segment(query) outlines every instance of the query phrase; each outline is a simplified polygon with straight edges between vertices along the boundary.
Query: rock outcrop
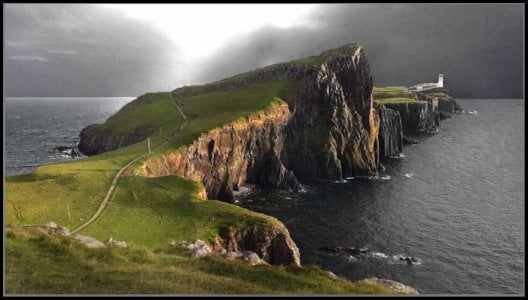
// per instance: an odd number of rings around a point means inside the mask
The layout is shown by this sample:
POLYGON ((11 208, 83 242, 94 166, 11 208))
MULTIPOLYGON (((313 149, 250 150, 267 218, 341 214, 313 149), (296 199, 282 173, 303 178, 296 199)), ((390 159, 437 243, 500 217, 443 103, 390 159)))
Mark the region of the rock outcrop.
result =
POLYGON ((226 247, 227 251, 236 252, 250 251, 254 252, 267 263, 274 265, 289 265, 291 264, 300 265, 300 254, 297 247, 291 238, 288 231, 284 226, 269 228, 258 226, 252 226, 244 229, 240 229, 235 227, 230 227, 227 233, 223 238, 226 242, 226 247))
POLYGON ((295 94, 284 99, 289 104, 293 115, 285 130, 285 145, 283 153, 283 159, 285 166, 301 179, 317 179, 340 180, 348 176, 364 175, 376 173, 377 167, 377 148, 379 124, 379 119, 372 106, 372 78, 370 74, 370 68, 361 47, 350 44, 347 55, 330 56, 322 64, 315 73, 303 79, 301 84, 302 88, 295 94))
POLYGON ((397 156, 403 152, 403 146, 404 142, 401 118, 400 116, 400 112, 386 107, 381 105, 379 109, 380 119, 379 146, 379 153, 380 157, 393 156, 397 156))
POLYGON ((294 190, 299 189, 300 185, 293 173, 285 168, 281 160, 281 153, 284 143, 282 132, 290 117, 287 104, 283 103, 263 113, 251 117, 247 120, 237 121, 203 134, 189 146, 179 150, 165 153, 149 159, 137 170, 136 174, 144 176, 162 176, 174 174, 202 182, 209 198, 229 200, 233 198, 234 191, 238 191, 248 182, 253 182, 265 187, 290 189, 294 190))
POLYGON ((421 102, 390 103, 382 104, 387 108, 399 111, 401 118, 402 126, 404 134, 411 133, 415 133, 419 131, 437 131, 440 125, 440 117, 438 109, 438 102, 420 101, 421 102))
MULTIPOLYGON (((137 127, 129 130, 121 134, 116 134, 114 129, 103 125, 105 124, 93 124, 84 128, 79 135, 80 141, 77 147, 80 152, 85 155, 94 155, 124 147, 142 141, 159 129, 154 127, 150 128, 137 127)), ((127 110, 132 106, 147 103, 154 101, 152 94, 146 94, 139 97, 132 102, 127 104, 117 113, 109 118, 106 122, 111 122, 119 112, 127 110)))

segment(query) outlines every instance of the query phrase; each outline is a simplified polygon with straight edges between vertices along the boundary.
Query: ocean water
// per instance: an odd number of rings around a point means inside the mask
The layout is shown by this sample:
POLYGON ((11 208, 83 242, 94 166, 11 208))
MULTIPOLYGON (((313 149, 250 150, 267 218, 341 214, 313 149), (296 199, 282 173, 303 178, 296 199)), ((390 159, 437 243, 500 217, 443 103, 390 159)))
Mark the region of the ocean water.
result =
POLYGON ((50 153, 49 150, 58 146, 70 146, 78 144, 80 131, 86 126, 95 123, 102 123, 124 105, 135 98, 121 97, 119 98, 5 98, 4 103, 4 123, 5 127, 4 150, 4 174, 7 176, 32 172, 38 166, 46 163, 67 160, 72 160, 69 156, 56 153, 50 153))
POLYGON ((524 100, 457 100, 464 110, 477 110, 477 114, 456 115, 443 121, 437 134, 421 137, 418 144, 404 147, 404 157, 386 161, 383 179, 355 178, 344 183, 312 182, 306 184, 306 192, 298 194, 281 191, 269 192, 258 192, 240 199, 242 206, 277 217, 287 226, 293 239, 301 250, 301 264, 316 264, 341 276, 354 280, 370 277, 392 279, 414 287, 422 294, 524 294, 524 194, 524 100), (323 246, 366 248, 370 250, 370 254, 355 258, 318 251, 323 246), (399 259, 399 255, 416 257, 421 264, 409 265, 399 259))
MULTIPOLYGON (((239 199, 242 206, 277 217, 287 226, 293 239, 300 249, 302 265, 315 264, 351 280, 375 277, 395 280, 414 287, 422 294, 524 294, 524 100, 457 100, 465 110, 478 110, 478 114, 456 115, 442 122, 438 134, 419 137, 420 144, 405 146, 403 158, 385 161, 386 169, 378 179, 355 178, 342 183, 322 182, 305 183, 306 192, 265 191, 255 192, 239 199), (323 246, 366 248, 371 252, 357 259, 317 251, 323 246), (399 260, 399 256, 411 256, 418 259, 419 264, 409 265, 399 260)), ((77 98, 11 99, 5 100, 5 174, 10 175, 31 172, 36 166, 49 162, 72 159, 48 153, 50 148, 76 143, 81 129, 90 124, 103 122, 133 98, 77 98)))

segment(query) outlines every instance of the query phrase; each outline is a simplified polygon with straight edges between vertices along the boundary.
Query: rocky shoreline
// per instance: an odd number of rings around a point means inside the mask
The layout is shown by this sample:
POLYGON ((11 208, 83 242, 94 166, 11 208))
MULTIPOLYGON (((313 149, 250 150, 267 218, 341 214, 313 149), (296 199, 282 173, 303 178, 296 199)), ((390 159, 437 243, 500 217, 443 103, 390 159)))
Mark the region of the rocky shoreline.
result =
MULTIPOLYGON (((451 97, 439 98, 425 98, 420 101, 374 105, 372 95, 373 81, 363 48, 356 45, 348 45, 344 54, 325 57, 320 66, 301 66, 290 64, 281 64, 253 71, 242 80, 224 80, 204 86, 200 89, 181 88, 172 92, 175 98, 241 87, 258 82, 282 78, 292 78, 300 81, 300 88, 283 98, 284 103, 245 120, 231 123, 203 134, 184 149, 164 153, 148 159, 135 171, 135 175, 154 177, 177 175, 199 181, 204 185, 207 198, 232 201, 237 193, 241 192, 247 184, 254 184, 266 188, 278 188, 297 191, 302 189, 300 183, 305 180, 319 180, 342 181, 346 178, 368 176, 377 176, 385 158, 403 156, 404 145, 418 143, 408 137, 418 132, 438 133, 441 120, 455 113, 464 113, 451 97)), ((203 241, 185 245, 197 256, 213 252, 212 247, 227 257, 259 261, 275 265, 286 264, 300 265, 300 253, 285 226, 271 231, 253 227, 243 229, 231 228, 211 247, 203 241)), ((97 131, 97 125, 90 125, 81 132, 80 150, 84 153, 90 155, 119 148, 146 138, 148 132, 135 132, 119 139, 97 131)), ((388 280, 380 281, 396 290, 416 290, 388 280)), ((145 95, 134 101, 148 101, 145 95)))

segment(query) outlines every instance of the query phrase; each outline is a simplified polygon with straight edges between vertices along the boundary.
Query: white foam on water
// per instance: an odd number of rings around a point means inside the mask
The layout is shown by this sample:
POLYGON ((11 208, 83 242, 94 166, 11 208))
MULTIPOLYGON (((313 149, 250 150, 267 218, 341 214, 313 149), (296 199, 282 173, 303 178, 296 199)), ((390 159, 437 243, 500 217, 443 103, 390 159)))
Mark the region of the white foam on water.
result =
POLYGON ((414 174, 412 173, 405 173, 404 176, 408 178, 412 177, 414 174))
POLYGON ((388 258, 388 255, 385 254, 380 252, 371 252, 371 256, 383 258, 388 258))

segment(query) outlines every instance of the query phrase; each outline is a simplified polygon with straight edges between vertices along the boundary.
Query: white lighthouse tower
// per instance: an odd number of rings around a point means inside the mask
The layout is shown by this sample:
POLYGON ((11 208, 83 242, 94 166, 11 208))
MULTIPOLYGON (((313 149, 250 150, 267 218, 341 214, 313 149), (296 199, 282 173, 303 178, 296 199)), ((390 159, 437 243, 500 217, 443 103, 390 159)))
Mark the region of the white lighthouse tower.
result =
POLYGON ((443 87, 443 74, 439 74, 438 76, 438 80, 437 87, 443 87))

